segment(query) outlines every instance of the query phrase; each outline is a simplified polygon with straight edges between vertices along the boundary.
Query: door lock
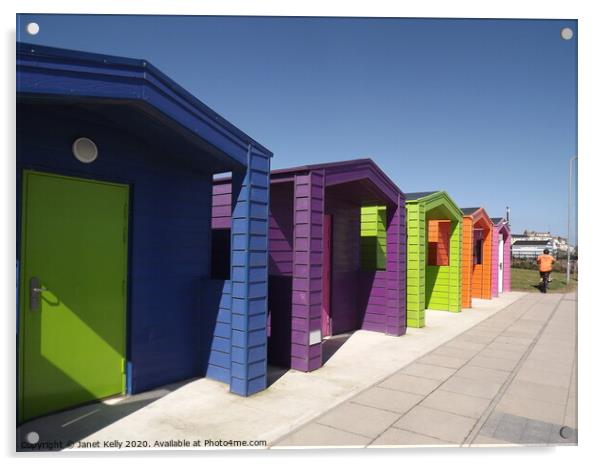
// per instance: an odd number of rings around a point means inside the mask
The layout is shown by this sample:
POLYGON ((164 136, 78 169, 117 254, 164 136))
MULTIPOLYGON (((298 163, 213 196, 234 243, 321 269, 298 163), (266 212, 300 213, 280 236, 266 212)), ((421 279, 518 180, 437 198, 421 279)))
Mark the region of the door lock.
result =
POLYGON ((30 290, 29 294, 30 298, 30 309, 33 311, 39 311, 41 303, 41 293, 49 290, 42 286, 39 277, 32 277, 30 280, 30 290))

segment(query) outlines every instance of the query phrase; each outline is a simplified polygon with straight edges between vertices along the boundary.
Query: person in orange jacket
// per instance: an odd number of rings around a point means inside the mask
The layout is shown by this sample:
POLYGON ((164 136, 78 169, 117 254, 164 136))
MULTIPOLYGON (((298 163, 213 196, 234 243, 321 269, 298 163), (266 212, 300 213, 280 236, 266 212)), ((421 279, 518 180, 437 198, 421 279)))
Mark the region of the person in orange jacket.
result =
POLYGON ((549 249, 545 248, 543 254, 537 257, 537 263, 539 268, 540 276, 540 291, 543 293, 547 293, 547 288, 550 274, 552 270, 552 266, 556 261, 549 253, 549 249))

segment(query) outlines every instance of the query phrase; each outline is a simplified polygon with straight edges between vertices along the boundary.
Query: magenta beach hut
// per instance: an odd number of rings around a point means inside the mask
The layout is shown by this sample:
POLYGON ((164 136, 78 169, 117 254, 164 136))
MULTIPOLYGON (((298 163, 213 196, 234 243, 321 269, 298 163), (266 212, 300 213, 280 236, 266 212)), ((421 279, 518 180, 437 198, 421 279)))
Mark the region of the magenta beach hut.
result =
MULTIPOLYGON (((269 363, 304 371, 315 370, 323 365, 323 340, 329 336, 363 329, 401 336, 406 330, 405 292, 406 274, 405 196, 371 159, 312 165, 272 171, 270 184, 269 249, 268 353, 269 363), (384 267, 367 267, 362 257, 362 209, 367 206, 384 206, 386 213, 386 258, 384 267)), ((213 229, 227 228, 230 209, 228 202, 229 180, 217 180, 214 185, 213 229)))
POLYGON ((511 290, 511 236, 509 223, 503 218, 491 218, 494 225, 492 239, 492 297, 496 297, 500 294, 511 290))

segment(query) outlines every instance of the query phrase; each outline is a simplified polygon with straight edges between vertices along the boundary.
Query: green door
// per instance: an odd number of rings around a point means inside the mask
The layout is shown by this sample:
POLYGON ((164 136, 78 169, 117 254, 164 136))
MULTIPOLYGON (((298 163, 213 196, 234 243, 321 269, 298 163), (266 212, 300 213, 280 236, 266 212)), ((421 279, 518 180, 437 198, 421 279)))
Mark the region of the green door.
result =
POLYGON ((125 350, 128 186, 29 171, 25 171, 23 179, 23 204, 20 297, 20 419, 24 420, 93 400, 125 392, 125 350))

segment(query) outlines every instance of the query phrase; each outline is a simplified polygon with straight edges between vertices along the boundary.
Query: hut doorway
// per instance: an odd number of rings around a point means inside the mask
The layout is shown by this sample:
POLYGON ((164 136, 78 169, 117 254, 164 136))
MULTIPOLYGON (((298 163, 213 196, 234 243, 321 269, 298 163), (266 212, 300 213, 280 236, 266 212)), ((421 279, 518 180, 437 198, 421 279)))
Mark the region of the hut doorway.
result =
POLYGON ((20 329, 20 416, 25 420, 59 410, 125 392, 126 300, 128 202, 129 190, 128 186, 25 170, 23 196, 23 236, 21 262, 20 329))
POLYGON ((504 238, 501 234, 499 238, 498 249, 498 260, 499 264, 498 269, 498 293, 503 293, 504 269, 504 238))
POLYGON ((328 214, 325 214, 323 220, 323 253, 322 276, 322 338, 331 336, 331 286, 332 264, 332 215, 328 214))

